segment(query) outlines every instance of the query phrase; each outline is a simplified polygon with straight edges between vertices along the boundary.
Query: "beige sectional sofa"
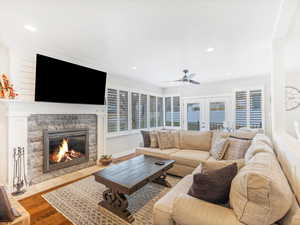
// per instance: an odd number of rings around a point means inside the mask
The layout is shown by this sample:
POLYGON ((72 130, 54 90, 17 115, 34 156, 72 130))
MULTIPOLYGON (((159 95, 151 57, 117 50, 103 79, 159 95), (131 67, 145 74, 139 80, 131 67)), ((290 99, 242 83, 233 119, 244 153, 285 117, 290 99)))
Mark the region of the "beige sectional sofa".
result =
POLYGON ((298 202, 294 194, 293 188, 288 184, 295 181, 295 177, 290 177, 285 175, 273 150, 273 145, 269 138, 264 135, 258 134, 254 139, 250 147, 247 152, 244 160, 239 160, 240 169, 233 181, 230 193, 230 202, 227 206, 210 203, 193 197, 187 194, 193 182, 193 174, 201 172, 202 167, 201 162, 207 162, 212 165, 221 163, 225 165, 232 163, 231 161, 217 161, 209 155, 208 151, 170 149, 161 151, 157 149, 142 148, 138 148, 137 152, 160 157, 175 159, 176 163, 172 173, 176 175, 185 176, 173 188, 154 205, 153 213, 154 225, 241 225, 245 224, 252 225, 268 225, 272 224, 295 225, 300 225, 300 210, 298 202), (262 203, 262 196, 266 197, 262 203))
MULTIPOLYGON (((210 154, 210 150, 216 140, 220 134, 219 132, 209 132, 211 131, 203 132, 196 132, 180 131, 181 135, 174 133, 174 135, 178 135, 177 139, 178 138, 180 143, 180 147, 161 150, 159 147, 154 148, 148 147, 136 147, 136 153, 148 155, 155 156, 167 159, 172 159, 176 161, 173 167, 167 173, 178 176, 183 177, 192 173, 196 167, 198 167, 200 163, 208 161, 216 161, 210 154)), ((227 134, 223 133, 221 134, 224 136, 227 134)))

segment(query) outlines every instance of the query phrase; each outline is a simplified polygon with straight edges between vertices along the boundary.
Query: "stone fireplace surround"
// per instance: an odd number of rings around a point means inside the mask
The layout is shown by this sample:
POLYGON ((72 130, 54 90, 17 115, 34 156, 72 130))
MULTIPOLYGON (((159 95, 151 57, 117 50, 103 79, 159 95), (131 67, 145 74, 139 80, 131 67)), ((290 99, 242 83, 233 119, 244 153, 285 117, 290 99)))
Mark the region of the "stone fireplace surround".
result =
POLYGON ((36 184, 52 178, 82 169, 96 164, 97 160, 97 116, 94 114, 33 114, 28 117, 28 158, 27 162, 28 170, 28 179, 32 184, 36 184), (88 129, 89 143, 88 151, 89 153, 89 161, 68 167, 48 172, 44 172, 44 160, 50 159, 44 153, 44 130, 52 131, 56 131, 71 130, 73 129, 88 129))
POLYGON ((94 165, 101 155, 106 153, 106 138, 105 134, 106 126, 105 106, 72 104, 51 103, 31 102, 27 102, 16 100, 0 100, 0 159, 0 183, 8 186, 9 190, 12 190, 13 166, 13 149, 17 147, 25 147, 25 161, 28 162, 25 169, 25 172, 32 183, 37 183, 83 168, 94 165), (37 141, 41 137, 34 137, 34 132, 41 132, 34 130, 38 127, 43 128, 45 127, 58 129, 63 128, 84 128, 89 127, 89 134, 90 158, 89 162, 66 168, 48 173, 42 174, 43 166, 43 162, 38 158, 41 158, 41 153, 36 154, 35 159, 31 157, 33 150, 38 151, 41 142, 37 141))

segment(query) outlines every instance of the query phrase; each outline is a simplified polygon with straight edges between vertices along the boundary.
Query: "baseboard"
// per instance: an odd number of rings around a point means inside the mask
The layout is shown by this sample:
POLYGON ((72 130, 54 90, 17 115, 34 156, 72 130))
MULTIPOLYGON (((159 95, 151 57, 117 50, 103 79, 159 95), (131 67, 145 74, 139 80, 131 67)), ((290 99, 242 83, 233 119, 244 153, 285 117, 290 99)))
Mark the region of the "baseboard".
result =
POLYGON ((131 154, 135 153, 135 149, 132 149, 132 150, 120 152, 121 153, 116 153, 111 156, 114 158, 118 158, 131 154))

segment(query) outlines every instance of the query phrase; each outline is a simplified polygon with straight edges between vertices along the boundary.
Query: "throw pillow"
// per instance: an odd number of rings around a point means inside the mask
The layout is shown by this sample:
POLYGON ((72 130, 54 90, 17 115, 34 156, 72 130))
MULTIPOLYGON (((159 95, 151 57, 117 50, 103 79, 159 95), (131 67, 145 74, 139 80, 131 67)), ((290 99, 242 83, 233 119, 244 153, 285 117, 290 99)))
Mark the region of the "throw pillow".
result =
POLYGON ((229 139, 229 146, 223 158, 225 160, 231 160, 240 159, 244 158, 246 152, 250 146, 252 141, 231 137, 229 139))
POLYGON ((216 141, 213 145, 213 146, 210 151, 210 155, 217 160, 221 160, 226 152, 226 151, 228 148, 229 144, 229 140, 224 138, 221 138, 217 140, 216 141))
POLYGON ((206 174, 199 173, 194 175, 193 179, 193 183, 191 187, 188 192, 188 194, 196 198, 204 200, 210 202, 218 204, 224 204, 228 202, 229 198, 230 189, 232 180, 236 176, 238 169, 236 163, 230 165, 220 169, 210 171, 206 174))
POLYGON ((173 131, 171 132, 174 138, 174 148, 180 149, 180 131, 173 131))
POLYGON ((157 132, 153 131, 154 132, 150 132, 150 147, 153 148, 157 148, 159 147, 158 143, 157 132))
POLYGON ((148 131, 143 131, 142 129, 141 133, 143 138, 144 146, 145 147, 150 147, 151 143, 150 136, 150 132, 148 131))
POLYGON ((158 132, 157 134, 157 138, 159 147, 161 150, 166 149, 174 148, 175 147, 175 143, 173 134, 170 132, 158 132))

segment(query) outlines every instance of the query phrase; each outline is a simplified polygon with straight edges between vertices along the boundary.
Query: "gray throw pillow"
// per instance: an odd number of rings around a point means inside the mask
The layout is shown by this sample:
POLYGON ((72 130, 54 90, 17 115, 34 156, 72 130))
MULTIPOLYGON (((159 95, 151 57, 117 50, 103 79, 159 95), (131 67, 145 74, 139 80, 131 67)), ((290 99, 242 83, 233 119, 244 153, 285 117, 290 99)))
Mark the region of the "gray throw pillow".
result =
POLYGON ((188 192, 188 194, 196 198, 213 203, 220 204, 224 204, 228 203, 230 190, 232 180, 236 175, 238 171, 237 165, 238 164, 234 163, 218 170, 209 171, 205 174, 199 173, 194 175, 193 179, 193 183, 188 192))
POLYGON ((141 133, 143 137, 144 147, 150 147, 151 143, 150 135, 150 131, 146 131, 142 130, 141 133))

